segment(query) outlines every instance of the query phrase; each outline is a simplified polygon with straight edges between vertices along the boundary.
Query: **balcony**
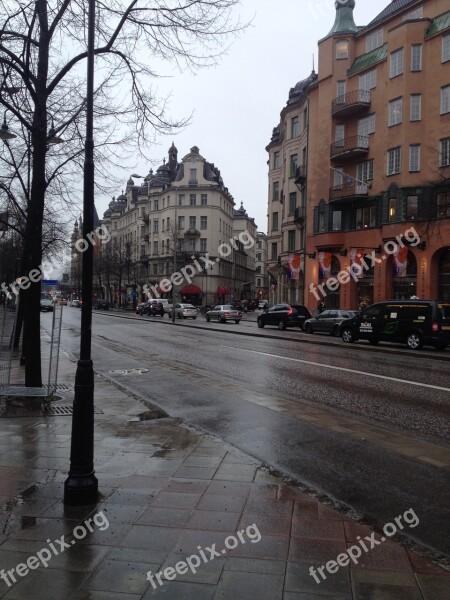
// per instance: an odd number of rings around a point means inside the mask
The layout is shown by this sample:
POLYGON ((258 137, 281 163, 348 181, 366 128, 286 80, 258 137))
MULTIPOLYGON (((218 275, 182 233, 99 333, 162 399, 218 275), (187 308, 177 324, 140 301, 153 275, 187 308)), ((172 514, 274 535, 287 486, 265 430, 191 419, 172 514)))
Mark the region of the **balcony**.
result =
POLYGON ((369 137, 365 136, 354 136, 354 137, 338 140, 331 144, 330 151, 330 160, 349 160, 369 153, 369 137))
POLYGON ((348 182, 344 181, 342 184, 334 186, 330 189, 329 196, 330 202, 335 202, 341 200, 353 200, 359 198, 364 198, 368 196, 369 185, 353 181, 348 182))
POLYGON ((305 207, 297 207, 296 209, 295 207, 294 218, 294 222, 301 224, 304 223, 305 219, 305 207))
POLYGON ((369 108, 371 103, 371 92, 364 90, 355 90, 337 98, 332 103, 332 116, 341 118, 346 117, 353 117, 363 112, 369 108))
POLYGON ((295 184, 304 185, 305 181, 306 181, 307 175, 306 165, 299 165, 301 166, 297 166, 295 173, 295 184))
POLYGON ((189 180, 188 183, 189 187, 198 187, 198 180, 189 180))
POLYGON ((148 242, 149 240, 149 234, 144 234, 143 239, 144 242, 148 242))
POLYGON ((148 224, 149 222, 149 216, 148 214, 144 214, 142 218, 144 222, 148 224))
POLYGON ((139 261, 142 263, 147 263, 149 259, 149 256, 144 254, 142 254, 141 256, 140 254, 139 261))

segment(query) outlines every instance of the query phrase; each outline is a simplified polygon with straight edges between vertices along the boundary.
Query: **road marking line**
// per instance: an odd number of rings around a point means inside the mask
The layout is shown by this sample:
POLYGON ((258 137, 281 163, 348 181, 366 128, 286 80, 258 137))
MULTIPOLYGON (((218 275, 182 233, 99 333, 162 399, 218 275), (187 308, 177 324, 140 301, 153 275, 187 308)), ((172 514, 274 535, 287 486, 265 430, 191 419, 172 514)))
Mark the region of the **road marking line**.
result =
POLYGON ((443 391, 450 392, 450 388, 421 383, 373 373, 360 371, 347 368, 310 361, 288 357, 252 350, 245 350, 245 352, 249 352, 291 361, 298 362, 304 364, 322 367, 324 368, 346 372, 354 374, 363 375, 370 377, 392 381, 401 383, 443 391))

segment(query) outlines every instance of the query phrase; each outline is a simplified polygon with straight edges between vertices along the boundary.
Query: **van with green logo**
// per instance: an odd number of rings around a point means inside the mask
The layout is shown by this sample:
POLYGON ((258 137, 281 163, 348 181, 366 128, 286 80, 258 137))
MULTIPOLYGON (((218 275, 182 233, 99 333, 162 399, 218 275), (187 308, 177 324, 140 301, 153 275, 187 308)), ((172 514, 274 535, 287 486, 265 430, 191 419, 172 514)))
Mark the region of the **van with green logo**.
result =
POLYGON ((365 309, 352 318, 341 322, 339 332, 344 342, 351 343, 361 339, 367 340, 374 345, 381 341, 387 341, 406 344, 410 349, 419 349, 426 345, 431 345, 441 351, 450 345, 450 302, 446 302, 426 300, 395 300, 374 304, 365 309))

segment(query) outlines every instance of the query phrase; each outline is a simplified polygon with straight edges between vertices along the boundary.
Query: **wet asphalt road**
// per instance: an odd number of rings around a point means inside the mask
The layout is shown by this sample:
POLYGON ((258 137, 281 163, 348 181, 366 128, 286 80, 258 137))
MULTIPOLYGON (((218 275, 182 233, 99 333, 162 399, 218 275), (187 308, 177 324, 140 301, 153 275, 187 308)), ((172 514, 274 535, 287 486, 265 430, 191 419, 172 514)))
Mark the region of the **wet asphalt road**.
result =
MULTIPOLYGON (((373 352, 363 346, 322 345, 230 334, 224 331, 257 332, 256 322, 243 322, 237 325, 208 326, 203 318, 182 327, 134 316, 119 318, 107 313, 95 313, 93 317, 93 358, 96 371, 106 374, 176 417, 213 434, 293 478, 384 524, 412 507, 421 521, 418 527, 407 532, 411 538, 449 555, 450 547, 448 532, 450 496, 448 471, 369 443, 364 438, 364 429, 375 425, 385 427, 388 435, 398 433, 444 446, 449 438, 450 408, 450 363, 407 353, 399 355, 392 351, 373 352), (319 408, 327 410, 330 416, 359 423, 362 434, 356 437, 302 419, 301 412, 319 408), (139 375, 109 374, 113 370, 147 368, 149 372, 139 375), (294 409, 283 413, 273 409, 270 404, 285 401, 294 409)), ((70 308, 65 311, 61 346, 77 355, 79 347, 80 310, 70 308)), ((270 337, 284 333, 266 329, 270 337)), ((51 317, 43 314, 44 328, 51 317)))

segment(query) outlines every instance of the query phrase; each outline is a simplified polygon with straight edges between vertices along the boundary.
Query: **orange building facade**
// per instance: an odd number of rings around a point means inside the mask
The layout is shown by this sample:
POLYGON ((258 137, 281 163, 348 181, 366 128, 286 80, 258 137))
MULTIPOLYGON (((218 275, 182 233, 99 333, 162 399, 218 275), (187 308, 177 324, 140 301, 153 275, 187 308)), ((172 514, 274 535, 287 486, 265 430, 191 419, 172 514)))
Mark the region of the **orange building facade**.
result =
POLYGON ((312 310, 323 302, 327 308, 356 308, 387 299, 424 298, 450 300, 450 13, 448 0, 394 0, 366 27, 356 27, 353 18, 354 0, 339 0, 336 4, 336 21, 329 35, 319 42, 319 63, 317 77, 309 86, 309 127, 306 193, 306 245, 304 253, 304 302, 312 310))

